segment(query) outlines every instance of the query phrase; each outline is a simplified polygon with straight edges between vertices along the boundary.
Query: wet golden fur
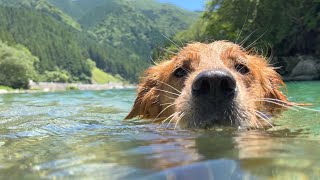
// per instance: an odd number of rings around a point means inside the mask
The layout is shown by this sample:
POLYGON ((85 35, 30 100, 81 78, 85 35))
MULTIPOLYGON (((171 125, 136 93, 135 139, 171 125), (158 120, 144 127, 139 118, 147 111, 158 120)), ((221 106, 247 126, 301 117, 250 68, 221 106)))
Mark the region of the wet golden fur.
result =
POLYGON ((288 102, 286 96, 281 93, 280 89, 284 84, 278 73, 270 66, 265 58, 259 55, 248 52, 238 45, 227 41, 216 41, 210 44, 198 43, 192 43, 183 48, 169 60, 163 61, 157 65, 147 69, 144 74, 138 87, 138 93, 132 109, 126 118, 129 119, 136 117, 154 120, 162 120, 174 122, 183 127, 195 127, 204 128, 215 124, 205 123, 194 117, 198 112, 192 103, 191 86, 196 76, 203 71, 217 68, 226 70, 232 74, 236 81, 238 90, 238 94, 234 101, 236 105, 231 107, 235 110, 229 112, 230 117, 225 120, 230 121, 228 125, 239 127, 258 128, 266 127, 271 125, 268 117, 276 115, 282 108, 278 105, 283 102, 288 102), (185 78, 178 78, 173 75, 178 68, 183 68, 189 73, 185 78), (239 64, 245 66, 251 71, 244 75, 238 72, 235 66, 239 64))

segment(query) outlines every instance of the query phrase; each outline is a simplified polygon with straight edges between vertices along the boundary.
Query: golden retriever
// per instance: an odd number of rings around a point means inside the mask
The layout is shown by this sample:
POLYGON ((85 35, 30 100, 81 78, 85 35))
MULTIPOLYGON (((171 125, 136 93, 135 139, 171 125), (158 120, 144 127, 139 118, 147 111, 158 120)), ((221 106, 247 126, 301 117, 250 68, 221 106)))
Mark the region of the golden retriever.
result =
POLYGON ((148 68, 142 78, 138 88, 138 94, 131 112, 127 115, 126 119, 130 119, 136 117, 154 120, 160 120, 178 125, 185 128, 208 128, 215 125, 231 126, 245 128, 263 128, 272 125, 268 118, 275 116, 283 109, 284 105, 289 103, 285 95, 281 92, 280 88, 285 85, 280 76, 270 65, 264 57, 247 51, 240 45, 225 41, 216 41, 210 44, 200 43, 191 43, 182 49, 169 60, 163 61, 155 66, 148 68))

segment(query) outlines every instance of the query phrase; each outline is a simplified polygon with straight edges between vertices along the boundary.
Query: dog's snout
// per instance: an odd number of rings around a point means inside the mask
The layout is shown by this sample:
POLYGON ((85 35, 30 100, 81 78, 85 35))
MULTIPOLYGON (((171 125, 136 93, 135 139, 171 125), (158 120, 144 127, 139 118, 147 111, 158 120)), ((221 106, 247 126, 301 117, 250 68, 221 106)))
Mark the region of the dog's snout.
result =
POLYGON ((218 101, 224 100, 234 96, 236 92, 236 82, 233 76, 228 71, 221 69, 214 69, 216 70, 211 70, 202 72, 198 74, 194 81, 192 85, 192 94, 195 96, 199 96, 212 99, 218 101))

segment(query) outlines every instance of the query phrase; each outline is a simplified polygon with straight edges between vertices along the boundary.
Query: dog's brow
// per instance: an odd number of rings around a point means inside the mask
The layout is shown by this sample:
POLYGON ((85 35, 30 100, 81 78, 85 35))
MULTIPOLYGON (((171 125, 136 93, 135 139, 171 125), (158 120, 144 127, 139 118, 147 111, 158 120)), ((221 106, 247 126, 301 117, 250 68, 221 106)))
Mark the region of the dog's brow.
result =
POLYGON ((248 60, 246 58, 242 57, 238 57, 234 60, 237 62, 242 64, 246 64, 247 65, 248 64, 248 60))

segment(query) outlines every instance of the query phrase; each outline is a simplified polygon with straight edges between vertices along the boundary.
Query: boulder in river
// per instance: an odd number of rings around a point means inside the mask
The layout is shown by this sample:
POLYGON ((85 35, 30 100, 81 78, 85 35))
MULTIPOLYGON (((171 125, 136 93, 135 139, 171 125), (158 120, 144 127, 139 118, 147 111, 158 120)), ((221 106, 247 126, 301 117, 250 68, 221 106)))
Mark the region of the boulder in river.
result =
POLYGON ((285 81, 300 81, 315 80, 319 80, 320 78, 320 59, 310 56, 296 56, 294 57, 284 57, 276 58, 275 61, 282 66, 280 70, 280 74, 283 75, 285 81))

